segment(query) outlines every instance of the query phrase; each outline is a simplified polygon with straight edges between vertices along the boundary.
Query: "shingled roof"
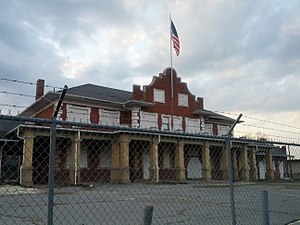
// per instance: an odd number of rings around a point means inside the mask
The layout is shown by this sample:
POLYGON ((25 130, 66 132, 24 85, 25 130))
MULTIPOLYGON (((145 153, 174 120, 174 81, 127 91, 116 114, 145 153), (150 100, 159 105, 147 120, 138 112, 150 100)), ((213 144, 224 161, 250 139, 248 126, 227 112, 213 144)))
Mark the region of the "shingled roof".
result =
POLYGON ((132 94, 132 92, 120 90, 92 84, 86 84, 78 86, 68 89, 67 94, 70 95, 76 95, 94 99, 103 100, 120 103, 123 103, 128 101, 131 100, 132 94))

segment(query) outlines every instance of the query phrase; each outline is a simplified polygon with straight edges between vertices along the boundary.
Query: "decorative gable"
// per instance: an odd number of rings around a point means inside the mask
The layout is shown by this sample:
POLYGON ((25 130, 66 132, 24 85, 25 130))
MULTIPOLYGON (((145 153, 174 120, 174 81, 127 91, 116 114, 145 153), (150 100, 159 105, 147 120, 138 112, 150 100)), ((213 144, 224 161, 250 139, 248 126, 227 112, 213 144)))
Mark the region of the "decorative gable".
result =
POLYGON ((196 109, 203 110, 203 98, 196 98, 189 90, 186 83, 182 82, 180 77, 178 77, 176 72, 173 68, 172 73, 173 79, 171 79, 171 68, 167 68, 158 76, 154 76, 152 82, 148 85, 143 86, 143 90, 139 85, 133 85, 133 92, 132 96, 133 100, 136 100, 155 103, 151 106, 147 107, 147 111, 151 112, 155 112, 174 115, 183 116, 194 117, 193 111, 196 109), (173 83, 173 88, 171 84, 171 83, 173 83))

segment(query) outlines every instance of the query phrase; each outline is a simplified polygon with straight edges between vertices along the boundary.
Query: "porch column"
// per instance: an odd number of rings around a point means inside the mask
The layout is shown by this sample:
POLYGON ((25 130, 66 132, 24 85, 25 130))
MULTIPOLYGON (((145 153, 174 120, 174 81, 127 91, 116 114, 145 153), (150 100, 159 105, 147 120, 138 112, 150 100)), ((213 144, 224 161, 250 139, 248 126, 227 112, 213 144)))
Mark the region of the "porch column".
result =
POLYGON ((241 154, 241 180, 245 181, 249 181, 249 174, 248 157, 248 147, 249 146, 245 145, 242 147, 241 154))
POLYGON ((149 177, 149 181, 152 183, 158 183, 159 181, 159 175, 158 158, 158 147, 159 141, 157 137, 155 137, 151 140, 150 145, 150 166, 149 177))
POLYGON ((226 145, 223 145, 221 149, 221 160, 220 165, 221 175, 223 180, 227 180, 228 178, 228 157, 227 152, 226 145))
POLYGON ((207 182, 211 181, 211 167, 210 150, 210 144, 208 142, 204 142, 203 148, 202 151, 202 170, 203 180, 207 182))
POLYGON ((69 183, 72 184, 76 185, 79 184, 81 182, 80 175, 80 155, 81 145, 81 141, 82 140, 78 139, 78 135, 76 133, 76 138, 75 136, 72 140, 71 150, 70 167, 69 172, 70 170, 69 183))
POLYGON ((238 167, 237 152, 237 148, 232 148, 232 162, 233 172, 233 176, 235 180, 235 181, 239 180, 239 174, 238 167))
POLYGON ((24 138, 23 149, 23 155, 22 164, 20 168, 20 185, 28 187, 33 186, 33 169, 32 165, 33 157, 33 151, 35 134, 34 133, 32 130, 25 130, 22 136, 24 138))
POLYGON ((118 140, 116 137, 112 142, 111 148, 112 153, 111 158, 111 164, 110 181, 113 182, 118 182, 120 181, 119 177, 120 165, 119 158, 120 160, 120 149, 119 145, 118 140))
POLYGON ((120 182, 123 183, 130 183, 130 177, 129 158, 129 138, 127 134, 122 134, 124 135, 121 135, 119 140, 120 146, 120 154, 119 152, 120 158, 119 160, 120 164, 120 182))
POLYGON ((179 141, 176 146, 175 157, 175 168, 177 172, 177 181, 182 182, 184 182, 186 179, 185 175, 184 158, 184 143, 183 141, 179 141))
POLYGON ((256 181, 257 179, 257 172, 256 157, 256 150, 253 146, 250 150, 250 155, 249 159, 250 163, 250 180, 252 181, 256 181))
POLYGON ((266 176, 267 180, 274 180, 274 175, 273 164, 272 153, 272 149, 268 149, 266 153, 266 176))

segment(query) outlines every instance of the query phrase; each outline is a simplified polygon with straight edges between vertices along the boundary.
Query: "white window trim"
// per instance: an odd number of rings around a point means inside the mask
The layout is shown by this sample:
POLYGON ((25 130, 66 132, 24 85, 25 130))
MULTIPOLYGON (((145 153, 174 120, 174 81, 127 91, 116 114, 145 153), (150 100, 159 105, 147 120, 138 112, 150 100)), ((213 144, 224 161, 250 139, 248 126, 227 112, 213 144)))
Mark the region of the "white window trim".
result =
POLYGON ((162 122, 161 130, 166 131, 172 131, 172 129, 171 124, 172 124, 171 120, 171 116, 166 114, 161 114, 161 118, 162 122), (168 123, 169 129, 163 129, 164 121, 163 123, 163 118, 168 118, 169 124, 168 123))

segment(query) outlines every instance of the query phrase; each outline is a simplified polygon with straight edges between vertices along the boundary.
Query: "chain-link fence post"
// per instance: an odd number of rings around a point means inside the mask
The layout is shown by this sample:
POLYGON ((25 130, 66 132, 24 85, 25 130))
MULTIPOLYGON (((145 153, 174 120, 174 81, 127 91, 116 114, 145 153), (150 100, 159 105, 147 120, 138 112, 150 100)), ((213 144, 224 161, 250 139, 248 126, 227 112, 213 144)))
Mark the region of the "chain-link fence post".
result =
POLYGON ((54 195, 55 174, 55 158, 56 138, 56 121, 58 113, 59 110, 63 101, 67 88, 66 84, 61 94, 55 111, 53 115, 52 120, 50 132, 50 143, 49 164, 49 168, 48 189, 48 206, 47 219, 47 223, 48 225, 52 225, 53 223, 53 215, 54 195))
POLYGON ((269 204, 268 195, 268 191, 264 190, 262 192, 262 204, 263 220, 263 225, 268 225, 270 224, 269 213, 269 204))
POLYGON ((237 223, 236 215, 235 200, 234 192, 233 175, 232 163, 231 142, 230 137, 232 136, 232 132, 234 128, 239 121, 242 116, 242 114, 241 113, 235 121, 230 130, 228 131, 226 139, 226 143, 227 159, 228 171, 227 169, 228 175, 229 188, 230 196, 231 216, 232 218, 232 225, 236 225, 237 223))

